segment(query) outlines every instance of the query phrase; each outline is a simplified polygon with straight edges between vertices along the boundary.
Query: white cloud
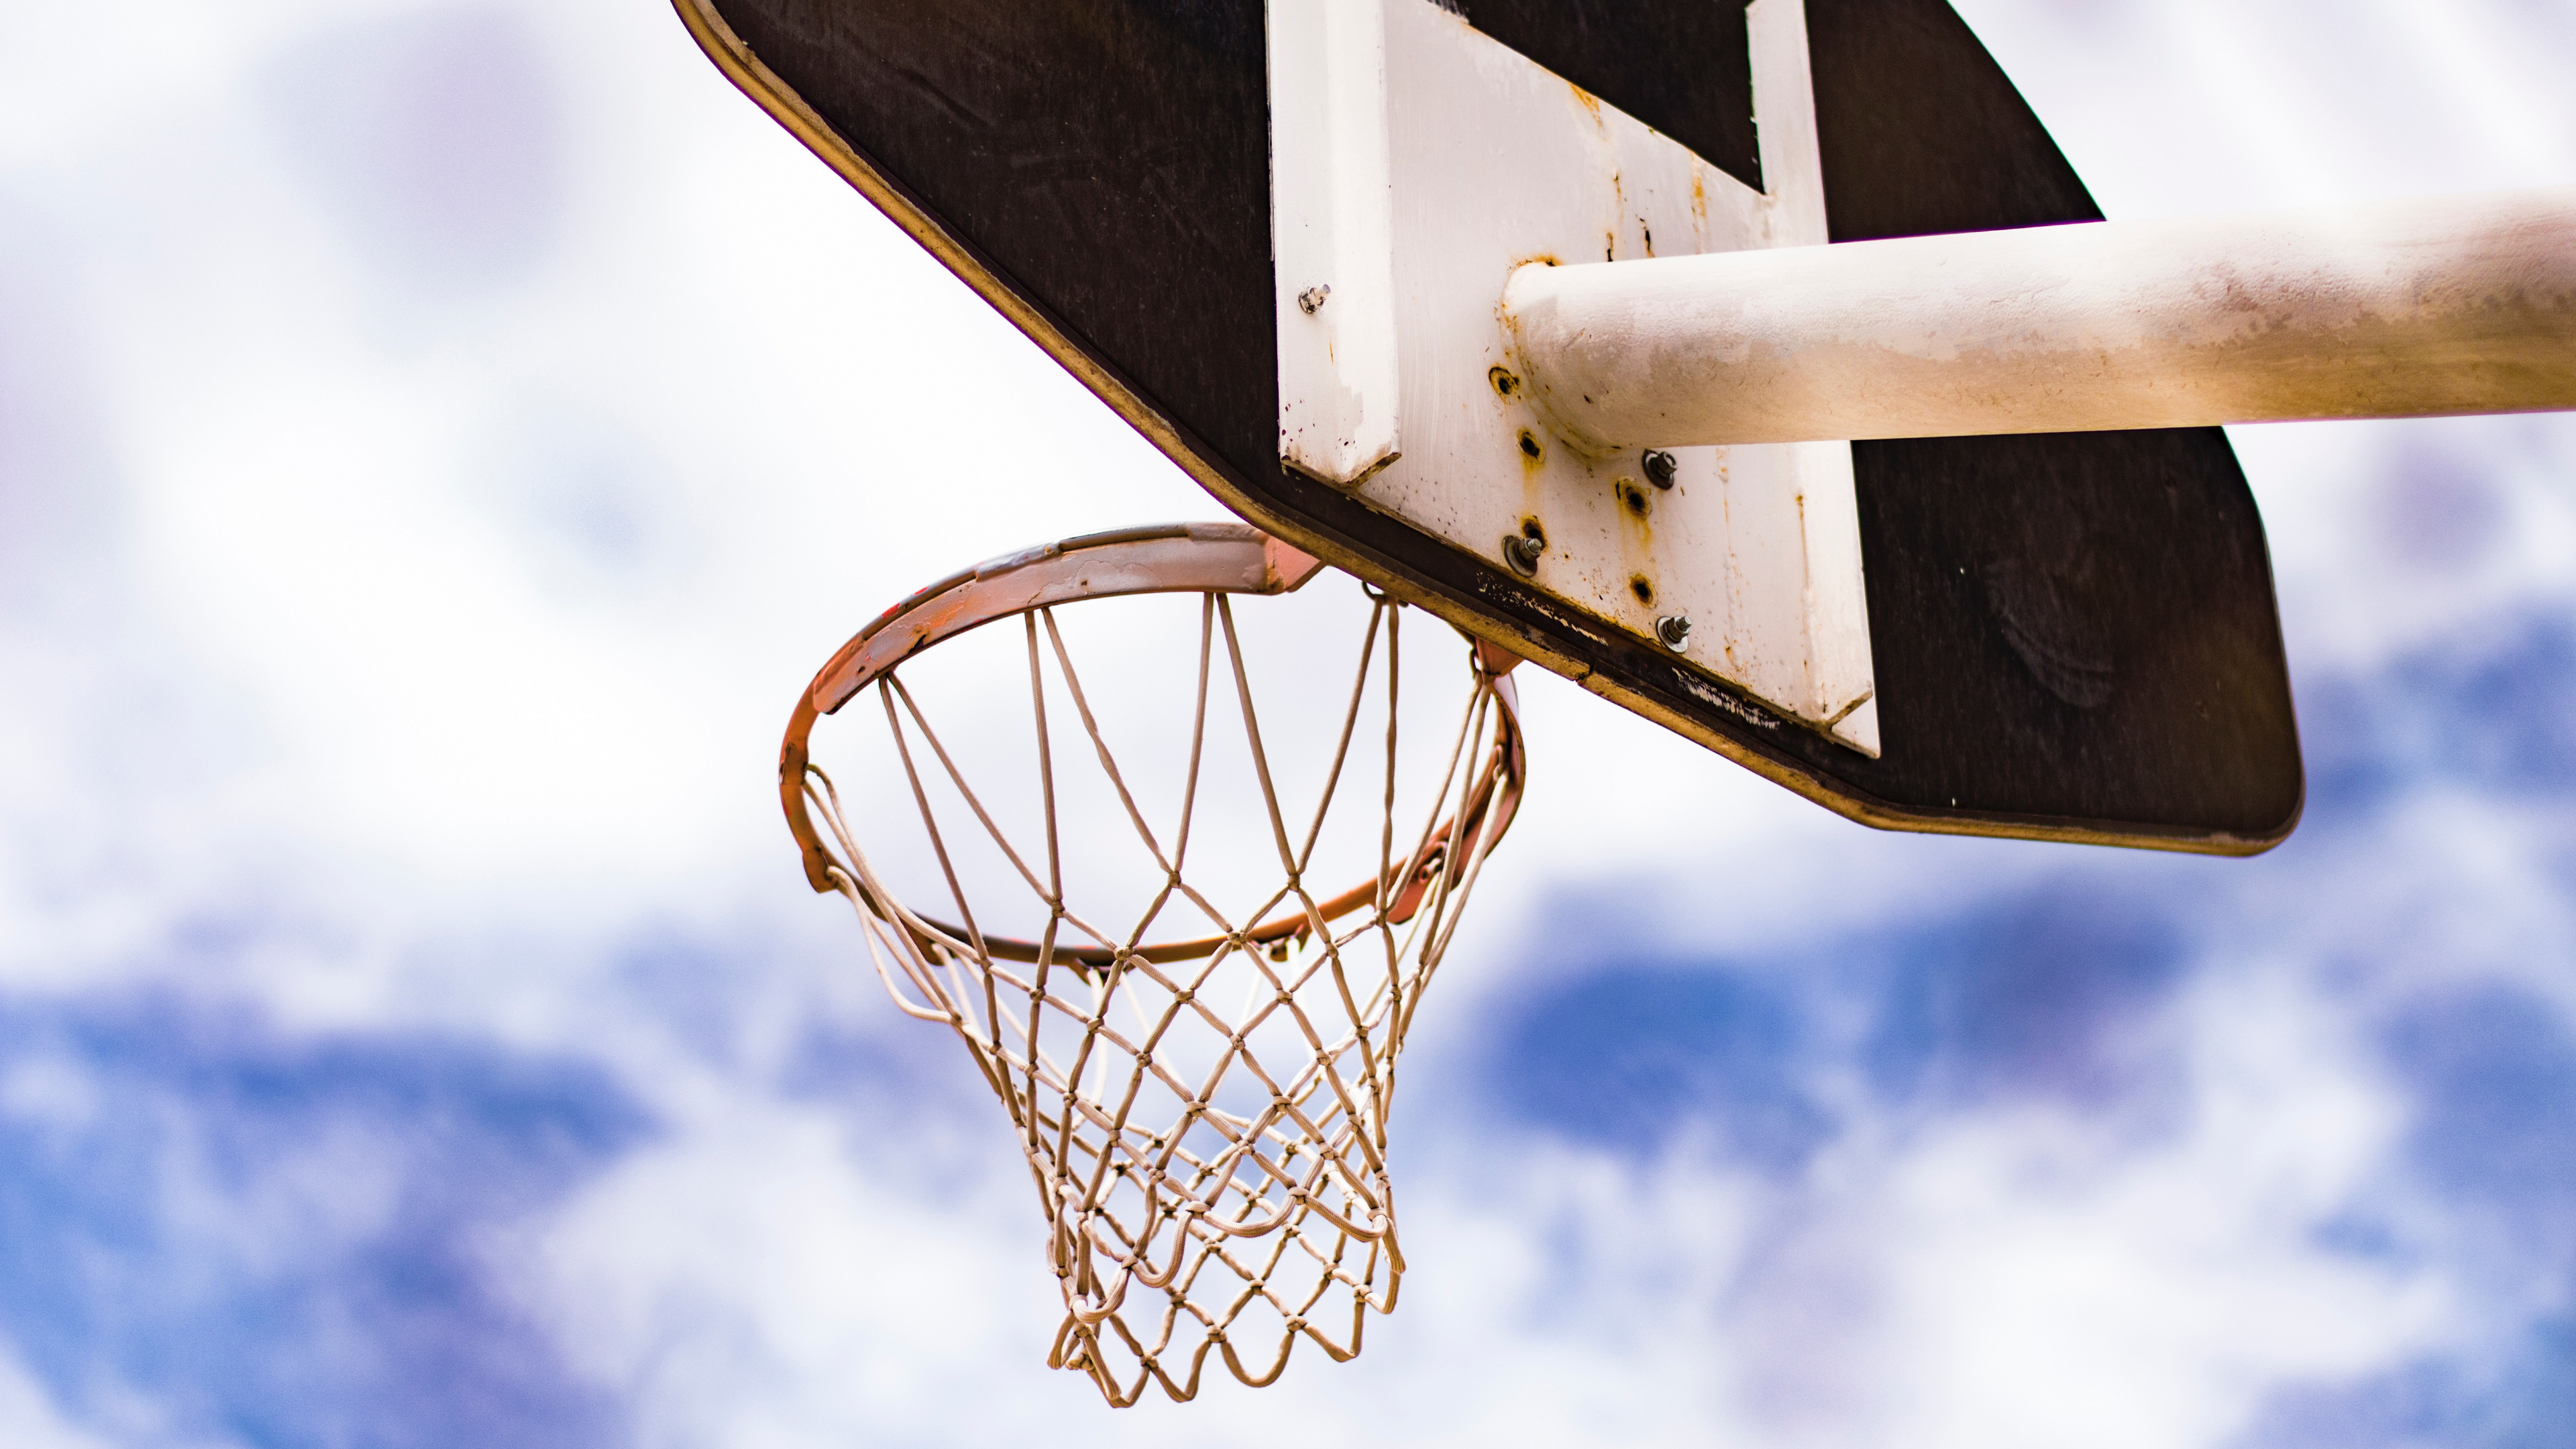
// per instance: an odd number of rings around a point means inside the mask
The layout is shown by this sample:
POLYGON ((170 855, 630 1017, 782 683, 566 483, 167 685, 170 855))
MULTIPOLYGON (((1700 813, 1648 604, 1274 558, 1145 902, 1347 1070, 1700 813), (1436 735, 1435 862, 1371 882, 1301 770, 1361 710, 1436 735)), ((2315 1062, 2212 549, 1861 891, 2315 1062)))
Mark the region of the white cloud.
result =
MULTIPOLYGON (((954 1407, 991 1396, 984 1386, 1008 1364, 1040 1373, 1054 1283, 1040 1271, 1035 1232, 1021 1233, 1023 1252, 996 1252, 1009 1167, 958 1193, 911 1169, 899 1131, 855 1148, 831 1118, 762 1100, 713 1103, 669 1145, 639 1153, 593 1185, 554 1222, 526 1266, 574 1364, 633 1399, 650 1445, 830 1443, 860 1424, 931 1438, 954 1407)), ((1012 1147, 997 1121, 992 1145, 1012 1147)))
POLYGON ((2288 980, 2268 973, 2206 983, 2182 1009, 2192 1077, 2180 1131, 2143 1147, 2104 1142, 2098 1124, 2041 1114, 1947 1124, 1890 1167, 1887 1214, 1867 1224, 1889 1271, 1888 1349, 1875 1366, 1888 1375, 1886 1440, 1934 1444, 2039 1445, 2066 1442, 2159 1446, 2226 1443, 2281 1382, 2345 1378, 2394 1366, 2437 1344, 2448 1304, 2440 1277, 2342 1258, 2317 1245, 2316 1234, 2381 1164, 2405 1112, 2343 1037, 2340 1011, 2288 980))
POLYGON ((31 1376, 12 1354, 0 1349, 0 1439, 17 1449, 109 1449, 111 1442, 66 1420, 41 1383, 31 1376))

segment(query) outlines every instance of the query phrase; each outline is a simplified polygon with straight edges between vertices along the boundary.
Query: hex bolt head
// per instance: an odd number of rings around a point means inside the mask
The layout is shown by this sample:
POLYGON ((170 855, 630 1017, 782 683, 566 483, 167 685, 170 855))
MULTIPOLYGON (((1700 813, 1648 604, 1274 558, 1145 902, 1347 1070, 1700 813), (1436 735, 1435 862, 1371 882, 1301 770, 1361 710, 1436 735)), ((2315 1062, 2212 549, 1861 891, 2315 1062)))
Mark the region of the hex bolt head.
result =
POLYGON ((1657 449, 1645 452, 1641 459, 1641 465, 1649 480, 1658 490, 1669 490, 1674 487, 1678 463, 1670 452, 1657 449))
POLYGON ((1304 290, 1297 297, 1298 304, 1304 313, 1311 316, 1318 313, 1330 296, 1331 287, 1327 284, 1314 286, 1304 290))
POLYGON ((1686 651, 1691 624, 1685 615, 1667 615, 1657 618, 1655 626, 1656 636, 1666 647, 1676 652, 1686 651))
POLYGON ((1545 547, 1542 541, 1519 534, 1504 535, 1501 550, 1506 562, 1514 572, 1526 578, 1535 578, 1539 559, 1545 547))

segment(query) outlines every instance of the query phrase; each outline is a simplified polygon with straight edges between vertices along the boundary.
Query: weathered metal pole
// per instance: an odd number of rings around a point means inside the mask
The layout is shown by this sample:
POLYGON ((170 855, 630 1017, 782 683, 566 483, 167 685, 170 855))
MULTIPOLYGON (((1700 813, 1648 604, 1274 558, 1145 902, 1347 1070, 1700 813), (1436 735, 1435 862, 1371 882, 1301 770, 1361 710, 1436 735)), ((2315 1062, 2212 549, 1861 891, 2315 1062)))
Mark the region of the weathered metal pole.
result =
POLYGON ((2576 188, 2268 216, 2103 223, 1516 270, 1505 289, 1505 315, 1543 402, 1569 431, 1603 444, 1661 446, 2148 428, 2278 420, 2512 412, 2576 408, 2576 188))

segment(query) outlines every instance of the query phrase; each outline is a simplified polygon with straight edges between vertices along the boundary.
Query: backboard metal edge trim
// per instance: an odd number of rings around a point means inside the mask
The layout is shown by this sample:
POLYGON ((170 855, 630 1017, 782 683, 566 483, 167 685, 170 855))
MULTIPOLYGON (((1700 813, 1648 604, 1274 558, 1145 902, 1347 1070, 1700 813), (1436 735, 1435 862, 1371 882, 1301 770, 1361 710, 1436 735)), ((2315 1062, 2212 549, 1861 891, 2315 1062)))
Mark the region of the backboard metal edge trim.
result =
MULTIPOLYGON (((2283 823, 2261 837, 2139 825, 2111 831, 2058 818, 1912 810, 1834 781, 1797 760, 1710 727, 1652 692, 1624 687, 1533 633, 1504 628, 1464 607, 1448 588, 1374 549, 1310 529, 1270 508, 1193 443, 1186 431, 1080 346, 1040 308, 1012 288, 966 242, 956 237, 859 152, 742 42, 710 0, 673 0, 675 10, 701 49, 729 80, 908 235, 1225 506, 1272 534, 1334 565, 1374 582, 1468 634, 1505 647, 1803 797, 1863 826, 1894 831, 2037 840, 2228 856, 2259 855, 2287 838, 2304 812, 2305 789, 2283 823)), ((1806 727, 1728 689, 1737 713, 1755 713, 1785 730, 1806 727)), ((1442 541, 1421 534, 1424 546, 1455 553, 1442 541)))

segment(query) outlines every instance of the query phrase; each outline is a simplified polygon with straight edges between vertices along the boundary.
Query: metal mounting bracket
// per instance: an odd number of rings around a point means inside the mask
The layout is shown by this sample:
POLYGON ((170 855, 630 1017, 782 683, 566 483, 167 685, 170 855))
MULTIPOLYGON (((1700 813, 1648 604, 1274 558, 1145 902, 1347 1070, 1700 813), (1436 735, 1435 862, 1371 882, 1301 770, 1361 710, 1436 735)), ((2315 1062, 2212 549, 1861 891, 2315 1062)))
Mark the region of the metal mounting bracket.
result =
POLYGON ((1281 459, 1749 692, 1854 750, 1879 753, 1871 654, 1849 444, 1825 442, 1660 448, 1653 437, 1603 444, 1561 427, 1539 400, 1501 304, 1515 267, 1825 244, 1827 237, 1802 0, 1754 0, 1748 22, 1764 193, 1479 32, 1432 0, 1271 0, 1268 11, 1281 459))

